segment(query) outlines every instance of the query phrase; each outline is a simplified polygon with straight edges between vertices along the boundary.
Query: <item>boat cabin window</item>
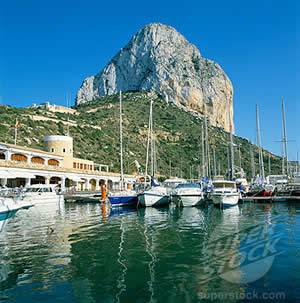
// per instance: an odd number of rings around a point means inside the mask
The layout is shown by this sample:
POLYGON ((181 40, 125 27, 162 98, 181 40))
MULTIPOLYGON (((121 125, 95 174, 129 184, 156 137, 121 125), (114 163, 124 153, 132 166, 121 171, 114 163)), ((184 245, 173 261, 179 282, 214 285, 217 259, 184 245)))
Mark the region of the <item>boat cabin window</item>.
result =
POLYGON ((36 187, 32 188, 28 188, 24 191, 27 192, 53 192, 52 189, 53 188, 48 187, 50 188, 41 188, 36 187))
POLYGON ((39 188, 28 188, 24 191, 27 192, 37 192, 41 189, 39 188))
POLYGON ((176 187, 179 188, 201 188, 200 184, 196 183, 186 183, 184 184, 180 184, 176 187))
POLYGON ((219 182, 221 183, 215 183, 213 184, 214 188, 225 188, 223 187, 227 188, 231 188, 235 187, 234 183, 230 182, 221 182, 223 183, 219 182))

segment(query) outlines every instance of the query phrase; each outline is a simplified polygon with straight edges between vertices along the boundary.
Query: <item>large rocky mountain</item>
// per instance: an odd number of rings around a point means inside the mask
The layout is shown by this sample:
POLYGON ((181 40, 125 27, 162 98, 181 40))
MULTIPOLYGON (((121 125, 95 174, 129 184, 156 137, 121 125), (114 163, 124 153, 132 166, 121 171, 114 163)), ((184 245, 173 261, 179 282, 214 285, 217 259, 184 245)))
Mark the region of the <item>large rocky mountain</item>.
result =
POLYGON ((75 100, 77 105, 90 101, 100 96, 112 95, 120 91, 152 91, 159 95, 167 102, 172 102, 180 107, 203 114, 203 104, 206 103, 207 114, 213 124, 222 127, 229 132, 230 126, 229 119, 233 125, 233 105, 232 101, 233 89, 231 82, 225 73, 217 63, 201 57, 199 50, 172 27, 157 23, 153 23, 144 27, 130 40, 128 44, 115 55, 100 73, 84 80, 75 100))

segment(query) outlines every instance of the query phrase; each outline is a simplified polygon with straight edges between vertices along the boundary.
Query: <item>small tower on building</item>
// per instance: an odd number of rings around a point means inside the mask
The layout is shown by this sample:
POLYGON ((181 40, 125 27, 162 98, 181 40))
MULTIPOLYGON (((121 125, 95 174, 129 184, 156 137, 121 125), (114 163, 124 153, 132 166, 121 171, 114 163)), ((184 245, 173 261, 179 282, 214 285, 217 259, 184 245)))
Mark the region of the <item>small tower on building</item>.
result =
POLYGON ((56 155, 63 156, 64 158, 62 162, 62 167, 69 168, 73 168, 73 138, 69 136, 50 135, 52 136, 47 136, 44 138, 45 148, 46 151, 52 153, 56 155))

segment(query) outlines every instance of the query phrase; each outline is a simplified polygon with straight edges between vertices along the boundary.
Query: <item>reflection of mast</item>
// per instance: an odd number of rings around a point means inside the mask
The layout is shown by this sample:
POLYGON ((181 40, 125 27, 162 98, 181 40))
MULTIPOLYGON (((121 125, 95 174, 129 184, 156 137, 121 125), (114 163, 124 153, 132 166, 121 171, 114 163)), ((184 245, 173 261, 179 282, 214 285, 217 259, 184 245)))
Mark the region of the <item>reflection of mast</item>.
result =
POLYGON ((117 281, 117 286, 119 289, 119 291, 116 295, 116 302, 120 302, 120 295, 126 290, 125 277, 127 271, 127 267, 126 266, 123 262, 121 253, 122 255, 124 241, 125 229, 123 223, 124 216, 123 218, 122 216, 120 228, 121 230, 120 242, 118 256, 118 260, 117 258, 118 263, 123 267, 122 272, 117 281))
POLYGON ((147 229, 146 227, 144 232, 146 243, 146 248, 147 252, 151 258, 151 263, 150 261, 148 265, 150 274, 150 281, 148 282, 150 294, 151 294, 150 301, 148 302, 155 302, 154 297, 154 289, 153 285, 155 280, 155 264, 157 260, 156 256, 154 252, 154 248, 153 245, 154 241, 153 240, 153 236, 150 244, 150 242, 147 233, 147 229))

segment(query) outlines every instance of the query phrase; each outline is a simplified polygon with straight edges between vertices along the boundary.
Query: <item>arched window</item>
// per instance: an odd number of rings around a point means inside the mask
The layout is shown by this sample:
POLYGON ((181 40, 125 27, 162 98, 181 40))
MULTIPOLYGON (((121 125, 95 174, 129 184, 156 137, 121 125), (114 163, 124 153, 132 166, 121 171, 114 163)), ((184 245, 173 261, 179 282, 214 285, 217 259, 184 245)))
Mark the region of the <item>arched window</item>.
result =
POLYGON ((5 154, 4 153, 0 153, 0 160, 5 160, 5 154))
POLYGON ((43 164, 45 163, 45 160, 39 157, 32 157, 31 160, 32 163, 43 164))
POLYGON ((53 154, 55 151, 55 150, 52 146, 51 151, 53 154))
POLYGON ((48 165, 55 166, 59 166, 59 161, 58 161, 54 159, 50 159, 49 161, 48 159, 48 165))
POLYGON ((11 156, 11 160, 13 160, 19 162, 27 162, 27 157, 25 155, 19 154, 14 154, 11 156))
POLYGON ((63 147, 62 152, 65 153, 66 151, 65 147, 64 149, 63 147))

